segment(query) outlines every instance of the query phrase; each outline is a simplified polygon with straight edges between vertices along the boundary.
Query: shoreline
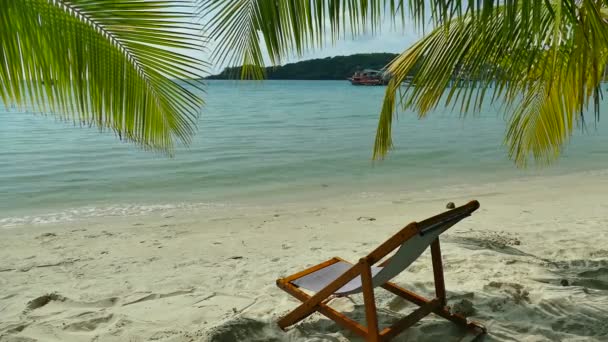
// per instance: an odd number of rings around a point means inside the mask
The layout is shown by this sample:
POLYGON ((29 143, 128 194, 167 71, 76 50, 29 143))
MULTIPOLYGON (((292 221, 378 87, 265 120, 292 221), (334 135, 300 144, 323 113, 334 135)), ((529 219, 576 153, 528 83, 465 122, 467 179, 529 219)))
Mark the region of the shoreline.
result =
POLYGON ((226 209, 230 211, 237 210, 264 210, 270 208, 280 208, 284 210, 292 210, 299 207, 314 207, 321 204, 329 206, 336 202, 345 203, 352 205, 366 204, 366 200, 380 200, 387 204, 395 202, 411 202, 410 198, 425 197, 430 193, 438 193, 435 197, 448 199, 453 197, 455 191, 466 191, 473 193, 494 187, 507 187, 524 183, 551 183, 565 179, 577 179, 592 176, 608 176, 608 169, 599 168, 594 170, 566 172, 547 175, 521 175, 505 179, 475 184, 468 182, 449 184, 435 182, 434 186, 429 184, 425 186, 417 185, 411 188, 369 183, 355 190, 352 185, 340 184, 340 185, 320 183, 314 188, 309 186, 299 185, 293 189, 284 190, 280 193, 269 191, 257 192, 252 195, 238 197, 226 195, 218 201, 208 200, 199 201, 183 199, 171 202, 149 202, 135 201, 131 203, 100 203, 78 207, 43 208, 31 209, 0 217, 0 230, 40 225, 59 224, 70 222, 102 220, 115 217, 139 217, 157 213, 178 212, 196 215, 196 210, 205 212, 226 209))
MULTIPOLYGON (((608 202, 603 189, 608 189, 608 169, 547 177, 519 179, 473 186, 461 185, 413 192, 373 193, 324 198, 313 202, 288 202, 272 205, 228 206, 176 209, 152 212, 138 216, 113 216, 0 230, 0 287, 4 290, 0 302, 0 340, 53 341, 161 341, 182 342, 194 340, 227 341, 246 337, 254 340, 305 341, 322 338, 348 342, 354 337, 317 314, 284 334, 272 323, 298 303, 274 286, 275 279, 337 255, 351 261, 359 259, 410 221, 421 220, 445 210, 446 201, 462 204, 474 198, 480 201, 482 208, 441 236, 449 305, 472 305, 471 317, 487 325, 490 335, 488 340, 549 341, 562 339, 600 341, 608 337, 608 327, 603 323, 608 315, 608 202)), ((429 251, 394 280, 398 284, 427 295, 433 292, 429 251)), ((398 338, 425 341, 460 338, 462 333, 447 322, 431 318, 405 332, 398 338)), ((378 305, 382 310, 381 321, 385 324, 410 311, 413 307, 378 289, 378 305)), ((361 298, 357 295, 349 299, 334 300, 331 305, 361 319, 361 298)))

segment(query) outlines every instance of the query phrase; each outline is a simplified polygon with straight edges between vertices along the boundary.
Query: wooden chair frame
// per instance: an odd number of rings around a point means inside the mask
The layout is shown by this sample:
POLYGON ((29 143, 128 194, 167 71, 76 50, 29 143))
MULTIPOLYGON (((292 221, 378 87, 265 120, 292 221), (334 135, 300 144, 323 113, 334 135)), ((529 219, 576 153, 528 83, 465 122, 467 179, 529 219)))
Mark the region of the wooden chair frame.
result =
MULTIPOLYGON (((371 267, 427 226, 440 222, 450 215, 458 212, 468 216, 479 207, 479 202, 472 201, 465 205, 438 215, 418 223, 412 222, 346 271, 336 279, 312 296, 307 294, 290 282, 331 265, 346 260, 336 257, 297 273, 277 280, 277 286, 304 303, 277 321, 280 328, 285 329, 307 317, 317 311, 347 329, 352 331, 371 342, 390 340, 429 314, 434 313, 474 332, 478 335, 487 332, 481 324, 474 322, 470 322, 463 316, 450 312, 450 308, 446 306, 446 293, 439 237, 431 243, 431 251, 435 288, 435 298, 428 299, 408 290, 402 288, 391 282, 386 283, 381 287, 419 306, 416 310, 401 319, 389 327, 379 330, 372 278, 371 267), (361 276, 366 320, 367 327, 362 325, 330 307, 327 303, 335 297, 331 295, 357 276, 361 276)), ((383 267, 390 259, 379 264, 383 267)))

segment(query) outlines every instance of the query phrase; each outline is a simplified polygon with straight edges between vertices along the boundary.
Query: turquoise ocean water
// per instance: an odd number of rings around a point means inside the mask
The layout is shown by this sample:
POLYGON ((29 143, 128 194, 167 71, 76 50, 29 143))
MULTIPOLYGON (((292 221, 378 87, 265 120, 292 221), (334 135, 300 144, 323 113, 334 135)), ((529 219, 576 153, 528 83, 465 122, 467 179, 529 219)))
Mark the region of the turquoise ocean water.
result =
POLYGON ((446 109, 437 110, 424 120, 418 120, 413 113, 402 113, 394 128, 395 151, 383 162, 372 163, 371 156, 376 125, 384 87, 355 87, 344 81, 275 81, 253 82, 211 81, 207 84, 206 103, 199 122, 198 132, 189 147, 180 147, 173 158, 145 151, 117 140, 113 133, 99 134, 96 128, 79 128, 49 116, 22 112, 5 104, 0 107, 0 226, 23 222, 36 222, 36 215, 47 213, 99 213, 118 214, 172 205, 272 202, 372 191, 402 191, 427 189, 439 186, 491 182, 520 177, 557 174, 608 168, 608 125, 590 123, 586 133, 577 132, 559 162, 547 169, 517 170, 509 160, 502 142, 506 126, 498 105, 487 104, 479 115, 459 119, 459 113, 446 109))

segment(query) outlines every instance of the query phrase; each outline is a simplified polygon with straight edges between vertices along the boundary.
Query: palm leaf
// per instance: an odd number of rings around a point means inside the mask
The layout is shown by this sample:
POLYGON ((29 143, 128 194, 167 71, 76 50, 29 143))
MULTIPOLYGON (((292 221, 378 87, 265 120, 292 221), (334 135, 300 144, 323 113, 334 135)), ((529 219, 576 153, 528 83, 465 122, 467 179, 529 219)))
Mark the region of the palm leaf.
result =
MULTIPOLYGON (((263 78, 264 57, 266 52, 272 65, 277 65, 292 54, 300 55, 304 52, 347 37, 354 37, 366 33, 378 33, 384 22, 400 23, 402 27, 406 27, 408 17, 413 19, 417 27, 424 28, 429 22, 434 26, 449 22, 467 14, 466 20, 482 27, 489 27, 495 13, 499 10, 506 24, 503 29, 508 32, 516 25, 522 30, 539 31, 543 13, 551 6, 549 2, 533 0, 505 1, 497 0, 303 0, 277 1, 273 0, 199 0, 199 12, 210 38, 216 41, 216 46, 212 54, 213 61, 219 65, 232 66, 243 65, 241 78, 263 78)), ((575 18, 574 0, 562 0, 560 16, 566 18, 575 18)))
MULTIPOLYGON (((206 31, 216 43, 216 47, 212 54, 212 58, 217 64, 230 66, 243 65, 241 78, 262 78, 263 72, 265 51, 273 65, 281 64, 283 59, 293 53, 300 54, 310 48, 322 46, 326 39, 326 31, 330 32, 330 40, 335 41, 345 29, 349 29, 353 33, 377 28, 379 24, 380 8, 384 1, 347 1, 341 0, 317 1, 219 0, 200 0, 200 16, 206 24, 206 31)), ((394 5, 397 1, 385 1, 394 5)), ((393 13, 398 12, 395 7, 393 13)))
POLYGON ((531 152, 536 160, 551 161, 569 136, 573 122, 582 119, 572 113, 584 111, 592 95, 597 103, 598 76, 604 69, 608 40, 600 40, 606 33, 606 25, 602 19, 608 11, 598 6, 602 2, 565 0, 522 0, 514 1, 492 0, 315 0, 276 1, 272 0, 200 0, 200 13, 210 37, 217 42, 212 57, 217 64, 232 66, 242 65, 241 78, 263 78, 265 50, 272 64, 280 64, 286 57, 319 47, 345 37, 378 32, 384 21, 399 22, 405 27, 408 17, 423 29, 429 18, 436 29, 397 58, 388 69, 395 76, 388 86, 379 121, 374 150, 374 159, 383 158, 392 147, 391 127, 397 105, 416 110, 422 117, 445 99, 445 105, 460 105, 460 112, 478 111, 489 94, 491 99, 504 101, 509 110, 511 126, 506 139, 511 155, 519 165, 525 165, 531 152), (473 88, 448 87, 458 73, 472 75, 475 79, 473 88), (402 82, 415 65, 422 65, 415 79, 416 87, 401 88, 402 82), (567 56, 576 50, 584 65, 567 56), (566 72, 575 72, 578 78, 562 77, 566 72))
POLYGON ((199 27, 191 23, 191 6, 189 1, 134 0, 112 1, 72 0, 1 0, 0 5, 0 96, 5 103, 16 103, 22 106, 33 106, 41 111, 54 113, 65 119, 114 131, 122 138, 148 148, 171 152, 176 139, 187 143, 194 130, 201 105, 199 77, 205 64, 199 60, 179 51, 199 49, 202 44, 199 27))
POLYGON ((525 16, 517 16, 511 21, 508 7, 495 8, 495 14, 483 25, 479 25, 470 14, 447 23, 436 29, 393 61, 387 70, 394 76, 388 86, 379 122, 374 150, 374 159, 383 158, 392 147, 391 130, 392 121, 398 107, 415 110, 422 118, 438 105, 453 106, 459 104, 460 113, 477 112, 488 98, 502 102, 509 118, 509 127, 505 141, 509 147, 510 155, 519 166, 525 166, 531 158, 542 164, 550 162, 556 158, 576 126, 582 123, 583 114, 592 101, 597 114, 599 109, 597 92, 608 57, 608 26, 596 2, 585 0, 578 5, 576 20, 557 15, 563 9, 561 3, 541 8, 533 31, 525 16), (402 82, 417 64, 421 65, 413 79, 414 85, 402 86, 402 82), (470 83, 470 87, 455 87, 449 85, 463 79, 470 83), (466 76, 459 74, 464 69, 466 76))

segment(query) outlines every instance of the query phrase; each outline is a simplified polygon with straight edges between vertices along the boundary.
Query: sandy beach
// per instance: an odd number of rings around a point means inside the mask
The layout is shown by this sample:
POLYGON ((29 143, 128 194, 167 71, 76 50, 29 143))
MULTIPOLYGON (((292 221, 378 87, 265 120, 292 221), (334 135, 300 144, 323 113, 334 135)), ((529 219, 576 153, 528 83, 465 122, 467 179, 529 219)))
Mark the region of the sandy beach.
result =
MULTIPOLYGON (((419 192, 364 193, 335 197, 330 186, 325 189, 326 197, 313 201, 258 205, 208 206, 153 211, 145 215, 110 216, 43 224, 28 224, 0 230, 0 341, 133 341, 358 341, 356 337, 317 313, 284 333, 275 326, 276 318, 294 308, 298 302, 275 286, 276 279, 337 255, 354 262, 412 220, 420 220, 444 211, 447 201, 460 205, 477 198, 482 208, 441 236, 449 304, 486 325, 489 333, 485 341, 608 341, 608 170, 549 177, 522 179, 484 185, 447 187, 419 192)), ((459 341, 464 333, 447 321, 430 316, 399 336, 396 341, 459 341)), ((430 255, 428 251, 394 281, 402 286, 429 296, 433 291, 430 255)), ((415 307, 380 289, 376 292, 382 325, 410 312, 415 307)), ((336 299, 330 304, 356 318, 363 318, 362 296, 336 299)))

